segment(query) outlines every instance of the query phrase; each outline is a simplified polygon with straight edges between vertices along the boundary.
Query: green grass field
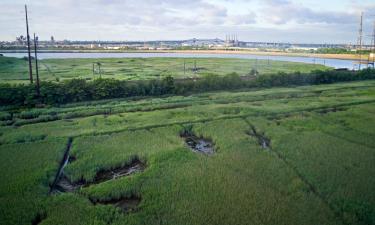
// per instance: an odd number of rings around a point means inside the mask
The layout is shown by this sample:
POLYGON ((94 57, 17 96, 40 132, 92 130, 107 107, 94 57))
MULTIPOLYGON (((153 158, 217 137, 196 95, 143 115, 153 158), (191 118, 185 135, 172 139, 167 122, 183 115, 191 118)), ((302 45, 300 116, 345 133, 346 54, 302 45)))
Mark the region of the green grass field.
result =
MULTIPOLYGON (((3 109, 0 113, 0 218, 1 224, 12 225, 38 224, 43 225, 76 225, 169 224, 173 225, 194 224, 312 224, 357 224, 366 225, 375 223, 375 81, 363 81, 328 85, 265 89, 231 92, 217 92, 160 98, 122 99, 78 103, 37 109, 3 109), (66 165, 63 173, 73 182, 92 182, 100 171, 113 169, 129 164, 135 156, 147 165, 144 171, 116 179, 83 187, 72 193, 49 194, 49 187, 53 182, 70 138, 73 142, 69 154, 74 160, 66 165), (198 137, 209 139, 214 143, 215 153, 210 156, 191 151, 179 134, 184 130, 190 130, 198 137), (129 199, 135 196, 141 201, 134 211, 125 213, 111 204, 92 204, 112 200, 129 199), (259 136, 269 139, 271 144, 265 148, 260 145, 259 136)), ((150 64, 156 59, 144 60, 150 64)), ((52 68, 53 60, 48 60, 52 68)))
MULTIPOLYGON (((190 59, 176 58, 114 58, 110 59, 47 59, 39 61, 40 79, 46 81, 52 81, 76 78, 91 79, 100 77, 99 71, 99 67, 95 64, 95 71, 93 74, 93 64, 100 62, 101 66, 101 76, 104 78, 112 78, 124 80, 134 80, 159 79, 169 75, 179 78, 199 77, 210 74, 225 75, 235 72, 241 75, 248 75, 252 69, 256 69, 260 74, 265 74, 281 72, 309 72, 313 70, 324 70, 329 68, 321 65, 288 62, 261 60, 233 59, 205 58, 190 59), (185 62, 185 72, 184 69, 184 60, 185 62)), ((26 60, 6 57, 0 57, 0 82, 17 83, 28 82, 28 64, 26 60)))

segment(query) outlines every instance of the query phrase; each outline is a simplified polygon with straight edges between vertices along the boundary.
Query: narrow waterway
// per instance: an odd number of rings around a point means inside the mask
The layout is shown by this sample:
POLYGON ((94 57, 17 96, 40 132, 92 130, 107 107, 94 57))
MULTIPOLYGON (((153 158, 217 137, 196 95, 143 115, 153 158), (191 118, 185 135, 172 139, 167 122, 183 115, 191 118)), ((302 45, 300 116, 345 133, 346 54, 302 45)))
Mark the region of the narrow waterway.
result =
MULTIPOLYGON (((37 56, 41 59, 53 59, 76 58, 225 58, 248 59, 254 59, 265 60, 278 61, 295 62, 324 65, 335 68, 341 68, 354 69, 355 60, 332 59, 326 58, 303 57, 287 56, 268 56, 264 55, 244 54, 216 54, 202 53, 197 54, 191 53, 110 53, 106 52, 100 53, 80 53, 68 52, 64 53, 48 52, 42 52, 37 56)), ((0 53, 1 54, 10 57, 16 57, 20 58, 25 57, 28 53, 0 53)))

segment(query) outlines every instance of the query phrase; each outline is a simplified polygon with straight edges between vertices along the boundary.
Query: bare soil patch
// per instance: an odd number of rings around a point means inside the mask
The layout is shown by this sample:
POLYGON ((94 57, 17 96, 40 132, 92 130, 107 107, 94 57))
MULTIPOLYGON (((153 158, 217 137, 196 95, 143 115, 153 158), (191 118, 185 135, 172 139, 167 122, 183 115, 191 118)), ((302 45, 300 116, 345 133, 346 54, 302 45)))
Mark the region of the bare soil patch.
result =
POLYGON ((186 140, 185 141, 185 142, 187 145, 192 151, 208 155, 211 155, 215 153, 214 147, 214 143, 210 140, 206 138, 201 137, 197 137, 191 130, 185 130, 179 135, 186 140))

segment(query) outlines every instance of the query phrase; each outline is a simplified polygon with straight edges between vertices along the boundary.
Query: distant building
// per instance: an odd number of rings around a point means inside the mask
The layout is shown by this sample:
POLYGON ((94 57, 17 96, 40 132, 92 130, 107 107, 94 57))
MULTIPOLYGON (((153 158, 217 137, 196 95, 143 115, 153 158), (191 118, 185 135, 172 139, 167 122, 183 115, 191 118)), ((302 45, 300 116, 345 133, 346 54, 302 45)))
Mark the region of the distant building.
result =
POLYGON ((55 41, 54 36, 51 36, 50 41, 51 43, 55 43, 55 41))
POLYGON ((119 46, 107 46, 103 48, 106 48, 104 49, 113 50, 119 50, 122 48, 119 46))
POLYGON ((239 47, 239 42, 237 36, 238 35, 228 35, 226 36, 225 45, 227 47, 239 47))
POLYGON ((26 43, 27 40, 25 36, 21 35, 22 36, 16 37, 16 42, 17 44, 22 46, 27 44, 26 43))

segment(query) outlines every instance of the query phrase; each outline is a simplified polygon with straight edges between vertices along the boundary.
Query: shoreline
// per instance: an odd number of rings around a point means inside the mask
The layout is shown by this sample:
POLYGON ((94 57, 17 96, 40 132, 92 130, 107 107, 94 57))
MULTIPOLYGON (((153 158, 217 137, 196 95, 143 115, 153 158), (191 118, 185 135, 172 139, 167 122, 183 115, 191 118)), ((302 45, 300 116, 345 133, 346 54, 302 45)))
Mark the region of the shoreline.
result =
MULTIPOLYGON (((166 53, 177 53, 198 54, 238 54, 249 55, 270 56, 275 56, 296 57, 317 58, 335 59, 344 60, 360 60, 361 57, 357 55, 351 54, 324 54, 302 53, 298 53, 276 52, 265 52, 259 51, 237 50, 184 50, 173 50, 171 51, 163 51, 166 53)), ((363 56, 362 55, 362 60, 363 60, 367 57, 363 56)), ((157 51, 157 52, 161 53, 161 51, 157 51)))
MULTIPOLYGON (((168 53, 191 54, 239 54, 248 55, 271 56, 299 57, 314 58, 324 58, 328 59, 349 60, 358 60, 362 59, 363 61, 367 60, 368 56, 363 55, 362 57, 358 55, 352 54, 325 54, 303 53, 298 53, 278 52, 272 51, 272 52, 244 50, 239 50, 132 50, 128 51, 110 50, 40 50, 39 53, 168 53)), ((0 50, 0 53, 27 53, 27 50, 0 50)))

